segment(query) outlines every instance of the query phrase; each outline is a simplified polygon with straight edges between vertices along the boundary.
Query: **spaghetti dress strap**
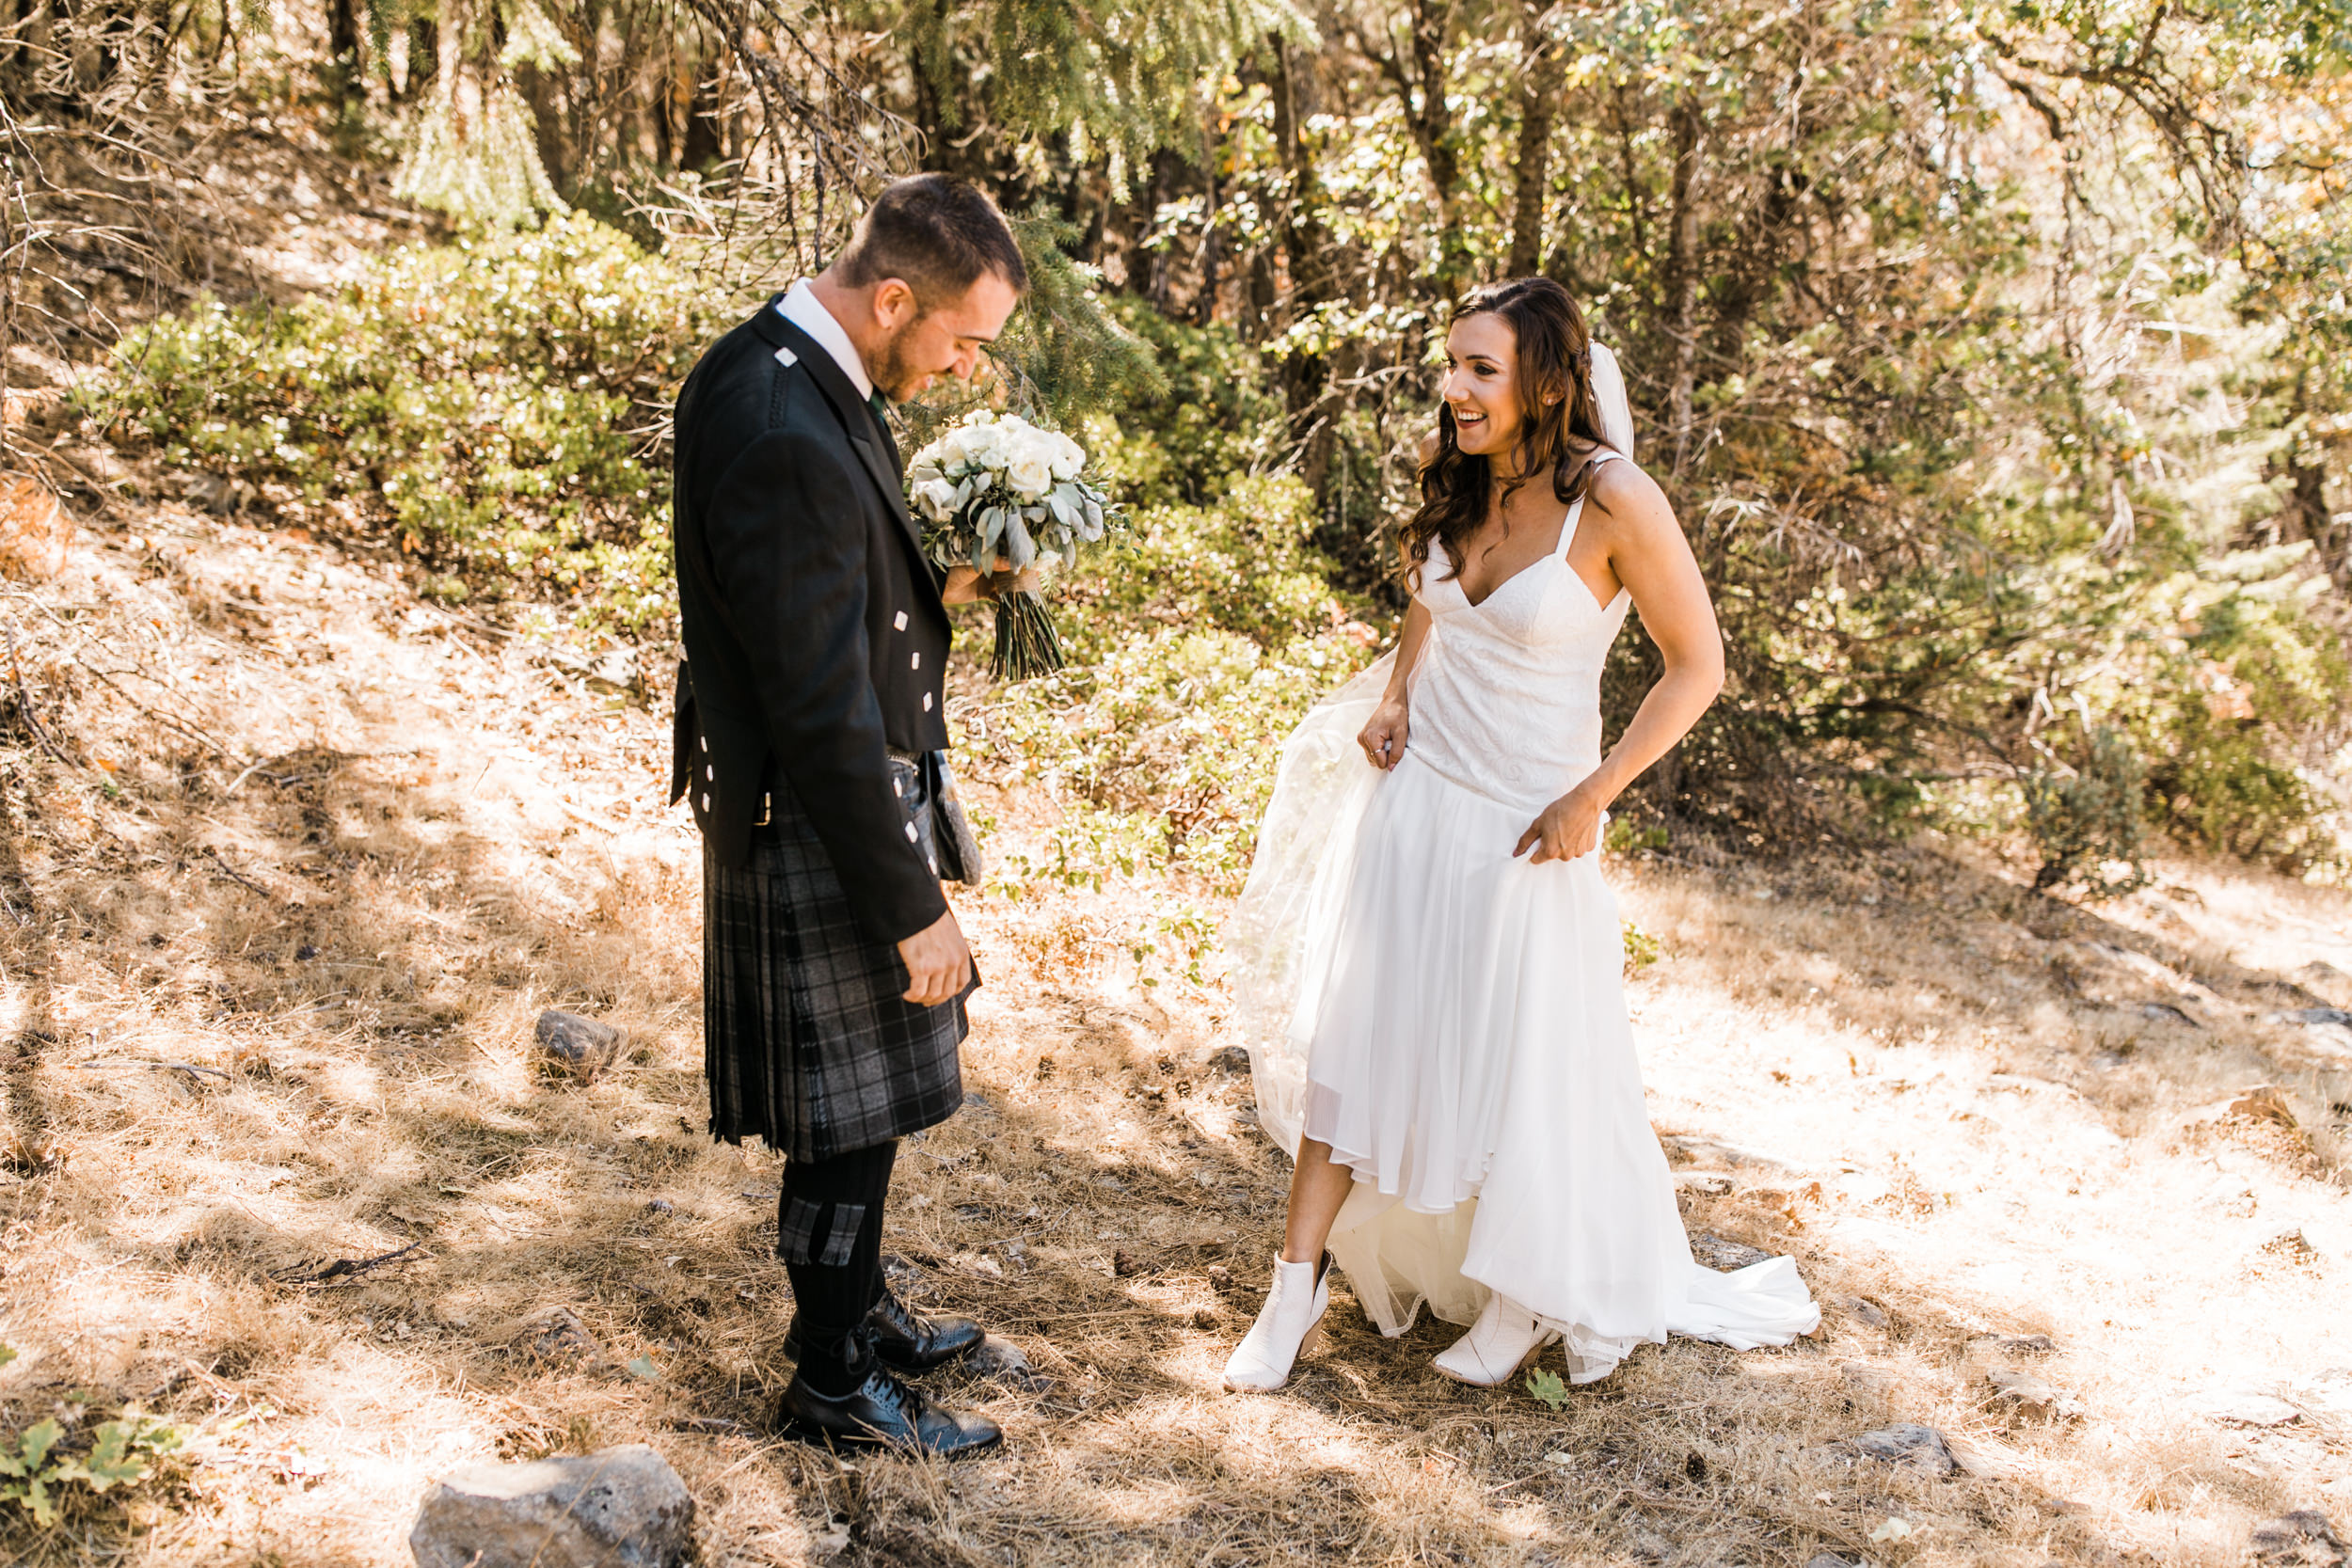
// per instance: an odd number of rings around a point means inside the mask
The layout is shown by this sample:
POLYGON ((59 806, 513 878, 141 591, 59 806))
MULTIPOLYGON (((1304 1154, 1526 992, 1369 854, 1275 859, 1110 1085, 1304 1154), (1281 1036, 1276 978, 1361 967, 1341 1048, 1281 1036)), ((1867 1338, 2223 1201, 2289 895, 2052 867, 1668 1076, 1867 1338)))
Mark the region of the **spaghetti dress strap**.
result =
POLYGON ((1595 454, 1588 467, 1586 491, 1572 506, 1561 531, 1561 539, 1556 553, 1560 561, 1566 562, 1580 528, 1586 502, 1589 499, 1592 475, 1607 461, 1624 458, 1624 454, 1611 448, 1602 447, 1595 454))

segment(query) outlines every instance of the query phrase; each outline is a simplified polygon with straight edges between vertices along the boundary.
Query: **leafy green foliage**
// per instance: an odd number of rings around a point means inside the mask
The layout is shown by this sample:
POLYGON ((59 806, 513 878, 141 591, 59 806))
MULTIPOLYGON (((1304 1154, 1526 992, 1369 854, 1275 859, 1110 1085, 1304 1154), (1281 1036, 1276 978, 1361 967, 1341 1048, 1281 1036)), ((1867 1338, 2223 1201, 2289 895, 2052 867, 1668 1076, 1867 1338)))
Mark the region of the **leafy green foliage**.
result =
POLYGON ((2103 726, 2090 735, 2081 766, 2070 768, 2043 768, 2029 775, 2025 784, 2026 832, 2043 855, 2034 886, 2046 889, 2073 879, 2084 879, 2094 893, 2110 895, 2131 891, 2148 880, 2141 861, 2146 834, 2142 809, 2147 769, 2126 736, 2103 726))
POLYGON ((281 311, 206 303, 125 340, 101 407, 158 444, 167 461, 261 483, 287 520, 355 521, 387 528, 405 551, 444 573, 446 595, 571 593, 596 617, 635 629, 672 614, 665 455, 645 436, 723 317, 690 278, 594 220, 575 215, 529 232, 390 252, 344 293, 281 311))
POLYGON ((12 1442, 0 1442, 0 1503, 14 1502, 44 1528, 56 1523, 69 1488, 83 1487, 99 1494, 149 1479, 157 1462, 185 1445, 185 1429, 127 1407, 119 1418, 99 1424, 86 1454, 64 1449, 65 1430, 55 1418, 46 1418, 18 1434, 12 1442))
POLYGON ((1099 147, 1108 156, 1113 182, 1123 182, 1126 166, 1162 146, 1189 137, 1185 111, 1204 86, 1224 77, 1245 52, 1273 34, 1303 40, 1312 33, 1297 10, 1279 0, 1216 0, 1171 7, 1148 0, 1089 0, 1084 4, 1041 4, 1027 0, 925 0, 917 4, 874 8, 902 28, 910 53, 942 107, 943 128, 961 130, 977 118, 1012 127, 1025 138, 1068 137, 1082 154, 1099 147))
POLYGON ((1549 1409, 1556 1413, 1564 1409, 1569 1399, 1568 1386, 1558 1374, 1548 1370, 1538 1368, 1531 1370, 1526 1380, 1526 1386, 1531 1395, 1549 1409))
POLYGON ((1356 605, 1329 588, 1326 565, 1307 543, 1314 519, 1311 495, 1294 479, 1237 479, 1212 507, 1164 505, 1140 510, 1128 546, 1059 590, 1057 616, 1073 654, 1062 675, 994 694, 964 721, 973 768, 1005 785, 1040 785, 1069 805, 1040 855, 1009 857, 997 885, 1009 890, 1032 880, 1100 888, 1106 879, 1171 870, 1217 893, 1236 892, 1245 878, 1281 740, 1313 701, 1370 659, 1376 638, 1356 605))
POLYGON ((1029 275, 1029 291, 992 357, 1015 379, 1020 395, 1058 426, 1069 426, 1084 412, 1118 400, 1164 393, 1168 388, 1149 345, 1101 301, 1099 269, 1074 261, 1063 246, 1081 238, 1075 228, 1040 212, 1012 221, 1029 275))

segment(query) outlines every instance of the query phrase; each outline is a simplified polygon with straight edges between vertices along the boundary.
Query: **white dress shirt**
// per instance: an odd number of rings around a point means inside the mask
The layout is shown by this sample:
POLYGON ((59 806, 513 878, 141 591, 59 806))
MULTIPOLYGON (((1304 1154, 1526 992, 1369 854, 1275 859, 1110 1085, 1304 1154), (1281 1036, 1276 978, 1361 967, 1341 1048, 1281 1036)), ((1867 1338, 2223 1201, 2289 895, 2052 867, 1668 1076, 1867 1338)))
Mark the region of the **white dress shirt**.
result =
MULTIPOLYGON (((809 280, 803 277, 776 304, 777 311, 823 347, 855 387, 861 398, 870 401, 875 388, 863 360, 847 331, 817 297, 809 280)), ((778 348, 775 356, 787 366, 797 358, 789 348, 778 348)))

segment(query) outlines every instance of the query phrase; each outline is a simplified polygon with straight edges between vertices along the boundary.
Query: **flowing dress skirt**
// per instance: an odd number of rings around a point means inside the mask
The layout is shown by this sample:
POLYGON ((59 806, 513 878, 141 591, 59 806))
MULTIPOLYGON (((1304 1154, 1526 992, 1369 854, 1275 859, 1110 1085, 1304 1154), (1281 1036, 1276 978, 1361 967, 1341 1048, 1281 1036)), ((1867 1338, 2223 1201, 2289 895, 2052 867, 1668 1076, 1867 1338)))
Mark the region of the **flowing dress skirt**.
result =
POLYGON ((1787 1257, 1721 1275, 1692 1260, 1665 1160, 1649 1124, 1623 989, 1619 908, 1596 855, 1536 865, 1511 854, 1534 812, 1491 800, 1443 777, 1412 752, 1383 777, 1337 747, 1363 720, 1345 698, 1295 736, 1265 832, 1285 832, 1285 806, 1311 819, 1254 870, 1234 933, 1247 1027, 1254 1000, 1263 1033, 1252 1044, 1263 1121, 1294 1153, 1299 1133, 1329 1144, 1357 1180, 1328 1244, 1372 1320, 1388 1335, 1403 1334, 1424 1303, 1442 1320, 1469 1323, 1496 1291, 1563 1334, 1573 1381, 1601 1378, 1636 1345, 1679 1333, 1744 1348, 1787 1342, 1819 1324, 1819 1311, 1787 1257), (1327 764, 1322 787, 1299 776, 1327 764))

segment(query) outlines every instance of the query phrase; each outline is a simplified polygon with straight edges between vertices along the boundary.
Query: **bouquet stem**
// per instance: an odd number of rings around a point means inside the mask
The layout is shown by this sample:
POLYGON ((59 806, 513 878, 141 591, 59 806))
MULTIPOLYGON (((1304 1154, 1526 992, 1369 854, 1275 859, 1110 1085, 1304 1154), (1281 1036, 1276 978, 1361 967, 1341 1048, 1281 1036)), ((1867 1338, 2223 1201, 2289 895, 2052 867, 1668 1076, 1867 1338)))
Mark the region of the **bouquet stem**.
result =
POLYGON ((996 638, 990 673, 995 680, 1015 682, 1056 673, 1064 667, 1065 659, 1049 613, 1041 599, 1030 592, 1015 589, 996 596, 996 638))

